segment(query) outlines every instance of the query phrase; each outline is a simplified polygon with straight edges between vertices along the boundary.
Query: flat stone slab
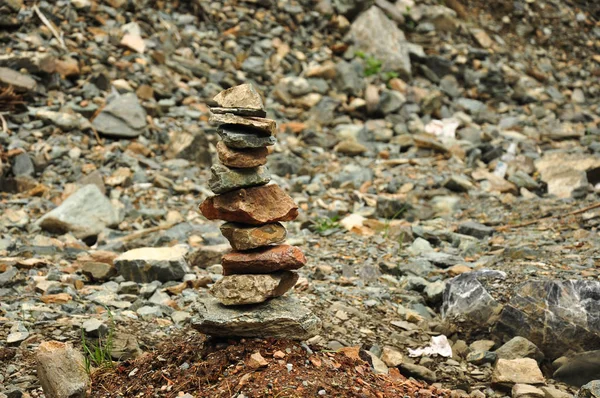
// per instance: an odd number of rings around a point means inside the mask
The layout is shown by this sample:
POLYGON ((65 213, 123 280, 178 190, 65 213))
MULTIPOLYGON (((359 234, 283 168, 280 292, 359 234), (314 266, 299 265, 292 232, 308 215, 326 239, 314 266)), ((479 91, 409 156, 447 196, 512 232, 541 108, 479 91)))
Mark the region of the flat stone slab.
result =
POLYGON ((261 96, 251 84, 244 84, 235 86, 220 92, 213 99, 220 107, 225 108, 231 107, 234 108, 246 108, 260 110, 264 111, 264 105, 261 96))
POLYGON ((208 183, 210 189, 216 194, 220 194, 236 190, 242 188, 247 188, 267 184, 270 180, 270 175, 266 166, 259 166, 255 168, 249 168, 241 169, 229 168, 220 164, 216 164, 211 167, 212 175, 208 183))
POLYGON ((274 145, 277 140, 272 136, 263 136, 254 134, 235 126, 228 125, 219 127, 217 131, 224 144, 231 148, 238 149, 252 149, 261 148, 274 145))
POLYGON ((215 298, 209 297, 200 302, 197 306, 197 315, 192 320, 192 327, 198 331, 210 335, 228 337, 257 337, 261 338, 270 337, 297 340, 305 340, 318 334, 321 324, 320 320, 294 297, 284 296, 259 304, 240 307, 228 307, 220 304, 215 298))
POLYGON ((266 112, 263 110, 249 108, 231 107, 226 108, 218 107, 211 107, 210 110, 213 114, 224 114, 229 113, 240 116, 246 116, 263 118, 266 117, 266 112))
POLYGON ((261 134, 270 135, 274 135, 276 131, 276 122, 271 119, 252 117, 247 116, 245 117, 236 115, 232 113, 226 113, 224 114, 212 114, 210 117, 209 122, 215 125, 221 126, 222 125, 227 126, 229 125, 236 126, 261 134))

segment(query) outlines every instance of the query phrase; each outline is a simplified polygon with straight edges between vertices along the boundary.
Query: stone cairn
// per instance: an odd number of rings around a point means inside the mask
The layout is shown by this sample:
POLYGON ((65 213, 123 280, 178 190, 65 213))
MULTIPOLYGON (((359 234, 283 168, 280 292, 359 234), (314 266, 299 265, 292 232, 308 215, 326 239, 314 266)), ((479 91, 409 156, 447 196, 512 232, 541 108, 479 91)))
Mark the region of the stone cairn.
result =
POLYGON ((283 337, 295 339, 304 339, 316 334, 319 320, 296 300, 290 297, 281 297, 296 284, 299 275, 293 271, 306 265, 306 258, 299 248, 281 243, 286 239, 286 228, 279 222, 292 221, 298 216, 298 208, 293 199, 276 184, 269 184, 270 176, 266 166, 268 150, 275 142, 276 122, 267 118, 261 97, 251 85, 243 84, 223 91, 213 98, 218 107, 212 107, 210 122, 218 127, 218 133, 221 139, 216 146, 219 163, 212 165, 209 187, 216 195, 208 198, 200 206, 201 213, 210 220, 222 220, 227 222, 220 227, 222 232, 234 250, 222 257, 223 277, 212 286, 210 293, 218 302, 209 299, 200 306, 199 318, 194 321, 194 327, 204 333, 226 336, 283 337))

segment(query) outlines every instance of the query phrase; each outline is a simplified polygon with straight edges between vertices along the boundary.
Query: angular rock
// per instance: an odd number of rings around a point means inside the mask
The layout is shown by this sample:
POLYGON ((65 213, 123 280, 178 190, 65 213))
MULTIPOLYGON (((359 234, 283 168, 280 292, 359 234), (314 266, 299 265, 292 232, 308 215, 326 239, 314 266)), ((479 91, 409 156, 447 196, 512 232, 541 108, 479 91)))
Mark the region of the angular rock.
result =
POLYGON ((167 158, 171 159, 176 158, 185 159, 200 165, 210 165, 212 160, 209 148, 209 143, 205 131, 199 130, 189 129, 185 131, 170 133, 170 139, 169 146, 165 154, 167 158))
POLYGON ((244 108, 255 109, 264 111, 264 107, 262 99, 260 95, 251 84, 244 84, 235 86, 225 90, 216 95, 213 99, 220 107, 227 108, 231 107, 234 108, 244 108))
POLYGON ((502 280, 506 278, 506 274, 502 272, 491 270, 481 270, 462 274, 448 281, 443 295, 442 316, 445 320, 467 324, 475 330, 479 328, 487 329, 493 323, 495 318, 502 307, 502 305, 492 297, 486 288, 486 284, 498 279, 502 280))
POLYGON ((154 281, 164 282, 181 280, 185 274, 189 272, 189 267, 186 260, 187 248, 182 245, 170 247, 159 247, 155 248, 151 247, 133 249, 122 254, 113 261, 119 274, 127 280, 142 283, 148 283, 154 281))
POLYGON ((227 337, 266 337, 283 338, 295 340, 305 340, 316 335, 320 328, 320 320, 314 315, 295 298, 287 296, 283 296, 260 304, 242 307, 227 307, 222 305, 214 298, 208 298, 201 301, 197 306, 197 316, 192 321, 192 327, 202 333, 227 337))
POLYGON ((12 171, 14 176, 32 176, 35 172, 35 168, 33 163, 31 159, 27 153, 21 153, 15 157, 13 166, 12 171))
POLYGON ((419 365, 410 363, 402 363, 399 365, 402 375, 413 377, 419 380, 424 380, 428 382, 433 383, 437 381, 437 376, 435 372, 431 370, 424 366, 419 365))
POLYGON ((41 343, 36 352, 37 372, 37 376, 44 392, 47 397, 58 398, 85 398, 90 387, 90 379, 86 372, 83 355, 69 344, 56 341, 49 341, 41 343))
POLYGON ((212 114, 210 117, 209 122, 215 125, 222 126, 222 125, 226 127, 230 125, 234 125, 238 128, 244 128, 244 130, 250 133, 257 133, 261 134, 274 135, 276 131, 276 122, 273 120, 264 118, 246 117, 238 116, 231 113, 227 113, 223 114, 212 114))
POLYGON ((545 396, 545 398, 573 398, 573 395, 566 392, 564 392, 554 387, 548 386, 542 386, 540 389, 544 392, 545 396))
POLYGON ((284 192, 278 185, 269 185, 239 190, 208 198, 200 205, 200 210, 204 216, 210 220, 220 220, 257 225, 265 224, 280 221, 293 221, 298 215, 298 208, 291 197, 284 192))
POLYGON ((86 185, 78 190, 70 196, 58 207, 54 209, 40 218, 37 223, 43 229, 55 233, 63 234, 69 231, 78 238, 84 239, 99 234, 104 228, 116 225, 122 220, 118 210, 114 208, 109 199, 102 194, 96 185, 86 185))
POLYGON ((265 165, 267 162, 268 149, 264 147, 253 149, 246 149, 244 150, 231 148, 227 147, 223 141, 219 141, 216 145, 216 149, 220 162, 226 166, 234 168, 251 168, 265 165))
POLYGON ((536 360, 539 364, 544 359, 544 355, 535 344, 523 337, 517 336, 507 342, 495 351, 499 358, 506 359, 531 358, 536 360))
POLYGON ((37 83, 32 77, 28 76, 10 68, 0 67, 0 84, 13 86, 17 91, 33 91, 36 89, 37 83))
POLYGON ((227 239, 234 250, 249 250, 282 242, 286 237, 287 233, 285 227, 279 223, 266 224, 258 227, 232 223, 224 223, 220 229, 223 235, 227 239))
POLYGON ((528 358, 522 358, 513 360, 499 359, 494 368, 492 375, 492 383, 497 385, 510 386, 517 384, 545 384, 545 379, 535 360, 528 358))
POLYGON ((114 266, 110 264, 102 262, 94 262, 90 261, 84 263, 81 269, 84 275, 88 276, 91 280, 96 281, 104 281, 109 279, 117 273, 117 272, 114 266))
POLYGON ((545 394, 543 390, 533 386, 525 384, 515 384, 512 388, 512 398, 545 398, 545 394))
POLYGON ((554 372, 553 378, 575 386, 581 386, 594 380, 600 380, 600 350, 594 350, 596 351, 591 351, 580 353, 571 358, 567 359, 569 360, 554 372))
POLYGON ((391 71, 399 73, 402 78, 410 78, 411 74, 411 66, 408 45, 403 32, 398 28, 394 22, 390 20, 380 8, 374 6, 359 16, 352 24, 348 37, 354 41, 356 48, 374 57, 382 62, 381 70, 385 72, 391 71))
POLYGON ((300 249, 296 247, 288 245, 277 246, 259 249, 249 252, 234 252, 224 255, 222 261, 223 271, 223 275, 244 274, 264 274, 284 270, 294 270, 303 267, 306 263, 306 258, 300 249))
POLYGON ((548 193, 557 196, 558 198, 579 197, 585 194, 587 190, 588 179, 592 177, 592 183, 596 184, 599 181, 594 181, 593 175, 597 175, 600 170, 600 159, 597 155, 581 153, 566 154, 562 152, 545 153, 543 157, 535 161, 535 166, 541 175, 541 179, 548 184, 548 193))
POLYGON ((461 223, 458 228, 458 233, 475 237, 479 239, 484 239, 485 237, 492 236, 495 230, 491 227, 489 227, 479 223, 471 221, 466 221, 468 222, 461 223))
POLYGON ((382 351, 381 360, 389 367, 396 367, 404 362, 404 358, 401 352, 396 349, 392 347, 384 347, 382 351))
POLYGON ((18 53, 14 53, 0 54, 0 67, 7 67, 14 70, 26 69, 30 73, 36 74, 39 73, 53 73, 55 70, 56 58, 49 52, 43 52, 23 51, 18 53))
POLYGON ((215 107, 211 107, 210 109, 213 114, 226 114, 228 113, 239 116, 262 118, 266 117, 266 112, 263 110, 254 109, 250 108, 239 108, 231 107, 227 108, 215 107))
POLYGON ((600 380, 595 380, 581 387, 576 396, 576 398, 600 398, 600 380))
POLYGON ((125 138, 134 138, 139 136, 145 131, 147 123, 146 120, 146 112, 139 102, 137 96, 133 93, 129 93, 118 97, 106 105, 100 114, 93 120, 92 125, 101 133, 107 136, 125 138))
POLYGON ((228 125, 219 127, 218 132, 219 135, 227 147, 238 149, 250 149, 261 148, 274 145, 276 141, 273 136, 262 136, 250 133, 234 126, 228 125))
POLYGON ((231 169, 225 166, 219 164, 215 164, 211 168, 212 175, 208 183, 210 189, 216 194, 220 194, 236 190, 242 188, 247 188, 267 184, 270 180, 270 175, 266 166, 260 166, 255 168, 235 169, 231 169))
POLYGON ((255 275, 233 275, 225 276, 214 284, 209 292, 224 305, 240 305, 255 304, 263 302, 271 298, 281 296, 293 287, 298 279, 298 274, 290 271, 284 271, 271 274, 255 275))
POLYGON ((525 337, 539 347, 548 359, 552 360, 562 355, 569 350, 578 351, 588 351, 597 349, 600 345, 600 282, 589 280, 533 280, 514 287, 512 292, 510 301, 503 307, 493 333, 500 338, 519 336, 525 337))

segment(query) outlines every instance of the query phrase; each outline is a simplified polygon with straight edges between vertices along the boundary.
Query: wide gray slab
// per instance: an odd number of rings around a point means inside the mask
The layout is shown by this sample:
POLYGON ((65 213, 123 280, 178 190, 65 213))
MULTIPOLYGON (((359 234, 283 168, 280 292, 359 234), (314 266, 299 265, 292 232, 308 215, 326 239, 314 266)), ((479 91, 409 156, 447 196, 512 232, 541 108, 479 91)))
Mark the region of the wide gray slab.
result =
POLYGON ((228 337, 268 337, 283 338, 295 340, 305 340, 318 334, 322 322, 300 302, 295 298, 288 296, 283 296, 260 304, 243 306, 229 307, 222 305, 214 298, 210 297, 203 300, 197 305, 197 314, 192 321, 192 327, 200 332, 210 335, 228 337))

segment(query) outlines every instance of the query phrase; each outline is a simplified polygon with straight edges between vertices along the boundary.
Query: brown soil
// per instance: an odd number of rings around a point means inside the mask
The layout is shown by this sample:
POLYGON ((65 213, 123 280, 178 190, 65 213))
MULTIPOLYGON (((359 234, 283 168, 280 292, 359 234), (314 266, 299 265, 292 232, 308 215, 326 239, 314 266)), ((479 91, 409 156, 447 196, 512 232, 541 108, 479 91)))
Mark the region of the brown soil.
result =
POLYGON ((300 397, 319 397, 319 391, 325 390, 327 397, 387 398, 398 397, 447 397, 449 393, 403 377, 394 369, 387 376, 374 374, 358 348, 345 349, 345 353, 323 351, 310 353, 297 342, 271 339, 265 340, 254 339, 219 342, 197 333, 192 333, 164 344, 154 352, 148 353, 134 361, 121 363, 116 368, 97 371, 92 376, 93 390, 92 397, 177 397, 187 393, 195 397, 231 397, 241 393, 250 398, 259 397, 285 398, 300 397), (258 351, 267 360, 267 366, 257 369, 250 367, 249 356, 258 351))

